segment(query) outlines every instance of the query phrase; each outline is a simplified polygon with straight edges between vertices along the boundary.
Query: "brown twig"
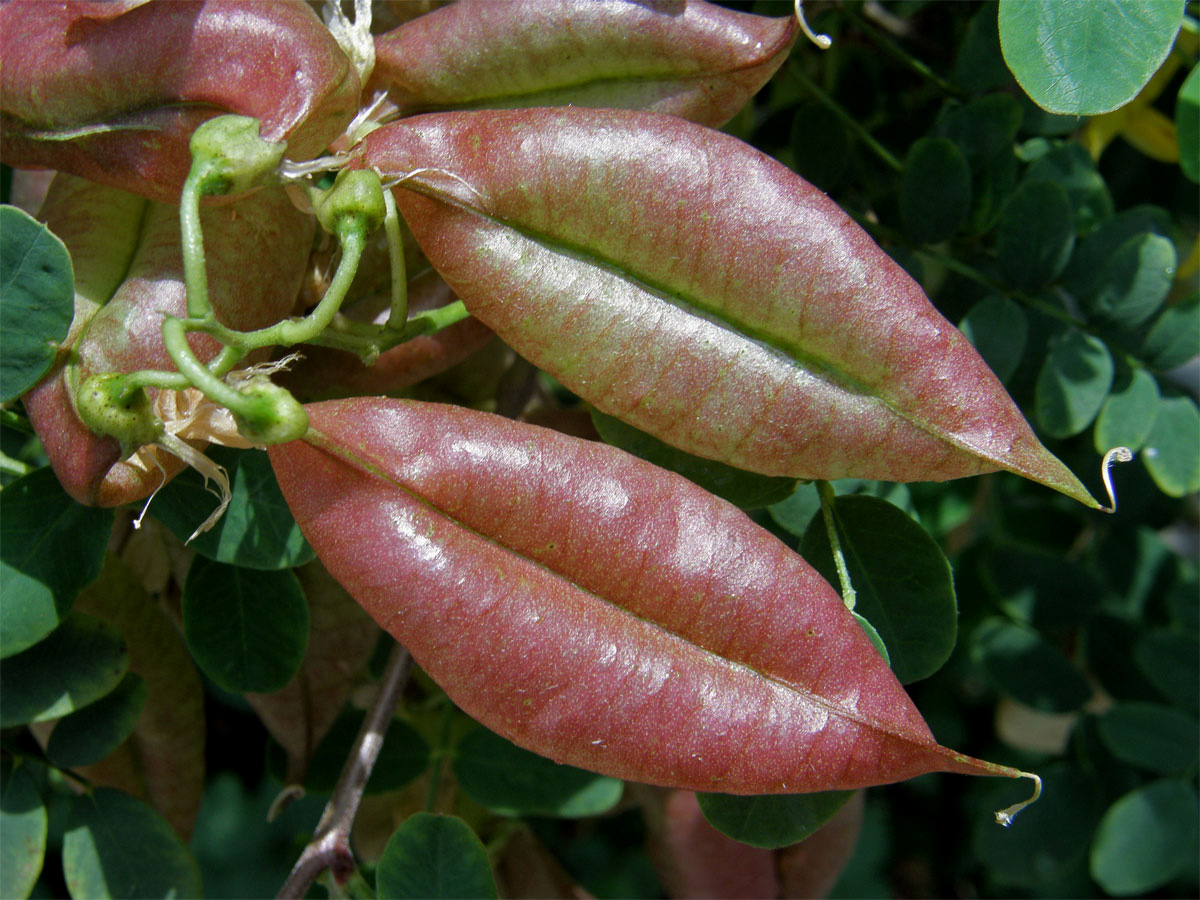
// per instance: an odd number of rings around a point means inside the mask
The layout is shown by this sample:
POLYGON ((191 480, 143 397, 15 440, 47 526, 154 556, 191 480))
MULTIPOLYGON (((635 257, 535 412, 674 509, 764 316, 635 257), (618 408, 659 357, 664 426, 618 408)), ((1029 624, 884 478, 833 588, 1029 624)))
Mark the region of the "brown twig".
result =
POLYGON ((319 875, 328 867, 339 883, 344 883, 354 871, 355 864, 350 847, 350 834, 366 784, 376 761, 384 737, 412 665, 411 657, 401 645, 395 645, 379 686, 379 694, 364 720, 352 750, 310 842, 305 848, 277 896, 281 898, 302 898, 319 875))

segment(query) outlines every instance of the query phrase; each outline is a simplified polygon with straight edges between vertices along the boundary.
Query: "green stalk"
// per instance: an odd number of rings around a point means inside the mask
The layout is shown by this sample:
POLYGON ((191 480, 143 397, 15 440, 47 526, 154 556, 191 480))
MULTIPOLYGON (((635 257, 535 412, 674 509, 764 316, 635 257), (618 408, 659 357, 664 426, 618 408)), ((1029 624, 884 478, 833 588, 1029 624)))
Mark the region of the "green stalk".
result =
POLYGON ((391 268, 392 290, 391 310, 386 325, 389 330, 398 331, 404 328, 407 318, 407 278, 399 216, 393 195, 390 190, 384 190, 383 195, 386 211, 384 222, 385 232, 388 243, 391 268))
POLYGON ((851 583, 850 577, 841 545, 836 524, 834 507, 835 501, 835 492, 830 483, 826 481, 815 481, 821 504, 822 513, 831 549, 837 570, 843 601, 848 610, 853 611, 856 604, 856 593, 851 583))
POLYGON ((877 140, 859 123, 857 119, 845 110, 813 81, 796 65, 792 64, 788 68, 788 72, 805 86, 820 103, 832 111, 846 126, 849 130, 881 159, 885 164, 898 173, 903 172, 903 163, 877 140))

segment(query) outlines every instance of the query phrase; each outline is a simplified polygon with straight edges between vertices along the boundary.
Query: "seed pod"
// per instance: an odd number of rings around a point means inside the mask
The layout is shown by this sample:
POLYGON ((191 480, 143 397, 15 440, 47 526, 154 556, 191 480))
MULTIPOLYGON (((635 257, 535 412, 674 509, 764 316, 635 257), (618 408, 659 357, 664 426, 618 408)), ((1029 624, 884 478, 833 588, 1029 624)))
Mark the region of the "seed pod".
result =
POLYGON ((608 0, 580 3, 563 0, 518 0, 499 4, 490 0, 460 0, 376 37, 376 66, 367 93, 383 88, 402 114, 466 106, 504 108, 565 105, 648 109, 676 115, 716 127, 730 120, 785 61, 798 33, 794 17, 771 18, 738 12, 699 0, 663 3, 636 3, 608 0))
POLYGON ((464 711, 515 743, 556 760, 620 778, 687 789, 756 794, 844 789, 899 780, 930 771, 1016 776, 1021 773, 960 755, 939 746, 891 671, 833 590, 806 562, 736 508, 684 479, 616 449, 466 408, 379 397, 310 404, 306 438, 267 450, 288 505, 326 567, 464 711))
POLYGON ((764 474, 813 479, 943 480, 1007 468, 1093 506, 1097 505, 1071 472, 1039 443, 1020 411, 970 343, 930 303, 919 286, 823 193, 777 162, 733 137, 670 116, 634 111, 563 108, 430 114, 383 126, 364 141, 356 164, 407 177, 395 189, 398 206, 426 255, 471 311, 518 352, 598 408, 691 453, 764 474))
POLYGON ((201 121, 230 111, 262 120, 261 136, 270 141, 287 140, 289 159, 305 159, 318 154, 342 132, 356 111, 360 87, 356 72, 317 15, 302 0, 226 0, 120 3, 13 0, 0 6, 0 156, 8 165, 56 168, 165 202, 175 202, 190 165, 188 138, 201 121))

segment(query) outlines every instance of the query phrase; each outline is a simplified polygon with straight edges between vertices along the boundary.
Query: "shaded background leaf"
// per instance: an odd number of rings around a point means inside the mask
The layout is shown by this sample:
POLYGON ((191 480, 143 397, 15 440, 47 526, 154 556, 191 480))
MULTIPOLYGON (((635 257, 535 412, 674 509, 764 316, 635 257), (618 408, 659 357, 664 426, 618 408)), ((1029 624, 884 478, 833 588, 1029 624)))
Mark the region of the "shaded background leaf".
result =
POLYGON ((200 668, 219 686, 231 692, 271 692, 283 688, 299 671, 306 651, 309 629, 308 606, 300 583, 290 570, 257 570, 233 566, 197 557, 190 567, 183 591, 183 628, 188 647, 200 668))
POLYGON ((177 834, 162 817, 139 800, 113 788, 99 787, 72 800, 63 841, 63 870, 72 898, 155 898, 167 896, 197 897, 202 895, 200 875, 195 861, 177 834))
POLYGON ((559 764, 517 746, 486 729, 476 729, 463 737, 455 746, 452 759, 453 770, 460 787, 478 803, 501 815, 533 815, 575 818, 598 815, 609 811, 620 801, 624 786, 621 781, 559 764))
POLYGON ((115 517, 112 511, 80 506, 68 497, 49 468, 41 469, 7 485, 0 494, 0 587, 5 601, 0 608, 0 659, 30 647, 53 630, 71 608, 79 591, 99 575, 115 517))
POLYGON ((3 727, 58 718, 83 707, 105 695, 120 682, 129 664, 129 654, 123 638, 118 630, 99 620, 76 611, 67 616, 57 628, 41 641, 28 649, 0 661, 0 683, 3 687, 4 703, 0 710, 0 723, 3 727))
POLYGON ((286 782, 297 782, 302 779, 317 748, 340 714, 353 687, 362 679, 365 666, 381 635, 379 628, 317 561, 294 570, 307 601, 310 626, 303 662, 292 679, 278 691, 266 694, 250 692, 245 696, 272 736, 286 752, 287 763, 280 777, 286 782))
MULTIPOLYGON (((205 454, 229 473, 231 492, 229 507, 213 527, 188 542, 189 546, 205 557, 227 564, 258 569, 281 569, 301 565, 312 560, 314 555, 287 508, 264 453, 212 446, 205 454)), ((205 479, 197 470, 189 468, 164 487, 156 496, 149 510, 180 539, 186 541, 216 507, 218 500, 205 486, 205 479)))
POLYGON ((78 609, 118 627, 129 647, 130 670, 146 682, 146 701, 131 738, 110 757, 82 770, 93 782, 117 787, 152 804, 185 840, 190 836, 203 793, 205 777, 206 726, 203 691, 198 672, 177 629, 158 603, 146 592, 133 572, 116 557, 108 556, 101 577, 78 597, 78 609))
POLYGON ((497 893, 486 850, 467 824, 456 817, 417 813, 406 821, 391 837, 377 868, 376 878, 379 897, 391 900, 433 900, 437 898, 495 898, 497 893))
POLYGON ((105 696, 59 720, 55 725, 47 745, 47 755, 58 765, 69 768, 87 765, 98 761, 116 749, 132 733, 146 701, 147 689, 145 680, 130 671, 115 688, 105 696))
MULTIPOLYGON (((886 647, 892 669, 903 684, 928 677, 946 662, 955 645, 957 633, 957 609, 950 567, 942 551, 923 528, 895 505, 872 496, 838 496, 833 507, 841 544, 857 599, 856 611, 872 625, 886 647)), ((800 553, 833 584, 839 583, 823 515, 812 519, 800 545, 800 553)))
POLYGON ((46 846, 48 823, 47 811, 37 784, 28 766, 14 764, 6 759, 0 766, 0 895, 13 898, 28 897, 42 869, 46 846))

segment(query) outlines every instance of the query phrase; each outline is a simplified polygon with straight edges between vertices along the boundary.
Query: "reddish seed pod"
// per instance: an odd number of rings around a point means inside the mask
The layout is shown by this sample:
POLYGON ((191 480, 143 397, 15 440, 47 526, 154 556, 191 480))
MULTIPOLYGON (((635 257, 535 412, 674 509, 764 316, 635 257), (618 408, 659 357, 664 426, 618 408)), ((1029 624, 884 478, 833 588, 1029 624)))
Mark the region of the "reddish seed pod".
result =
POLYGON ((56 168, 165 202, 175 202, 190 165, 188 138, 200 123, 221 113, 238 113, 262 120, 261 135, 267 141, 288 141, 288 158, 305 160, 322 152, 344 129, 357 110, 360 86, 357 73, 320 19, 303 0, 154 0, 150 3, 12 0, 0 6, 0 157, 10 166, 56 168))
POLYGON ((682 478, 614 448, 465 408, 380 397, 310 404, 311 429, 304 439, 268 449, 289 508, 329 571, 374 618, 400 642, 462 709, 502 736, 552 759, 624 779, 689 789, 751 794, 858 788, 936 771, 1017 776, 1017 771, 965 757, 938 745, 901 686, 832 588, 800 557, 734 507, 682 478))
POLYGON ((471 311, 516 351, 602 410, 686 451, 760 473, 812 479, 851 477, 898 481, 944 480, 1007 468, 1095 507, 1084 486, 1039 441, 1004 388, 966 338, 935 309, 918 284, 827 196, 776 161, 733 137, 671 116, 637 111, 566 108, 435 113, 401 120, 369 134, 355 163, 406 176, 395 188, 396 202, 425 254, 471 311))
POLYGON ((772 18, 738 12, 700 0, 651 3, 595 0, 583 4, 569 0, 517 0, 500 4, 489 0, 460 0, 376 37, 376 66, 366 94, 382 89, 403 114, 467 106, 496 108, 574 106, 648 109, 671 114, 716 127, 732 118, 785 61, 799 31, 794 16, 772 18))

